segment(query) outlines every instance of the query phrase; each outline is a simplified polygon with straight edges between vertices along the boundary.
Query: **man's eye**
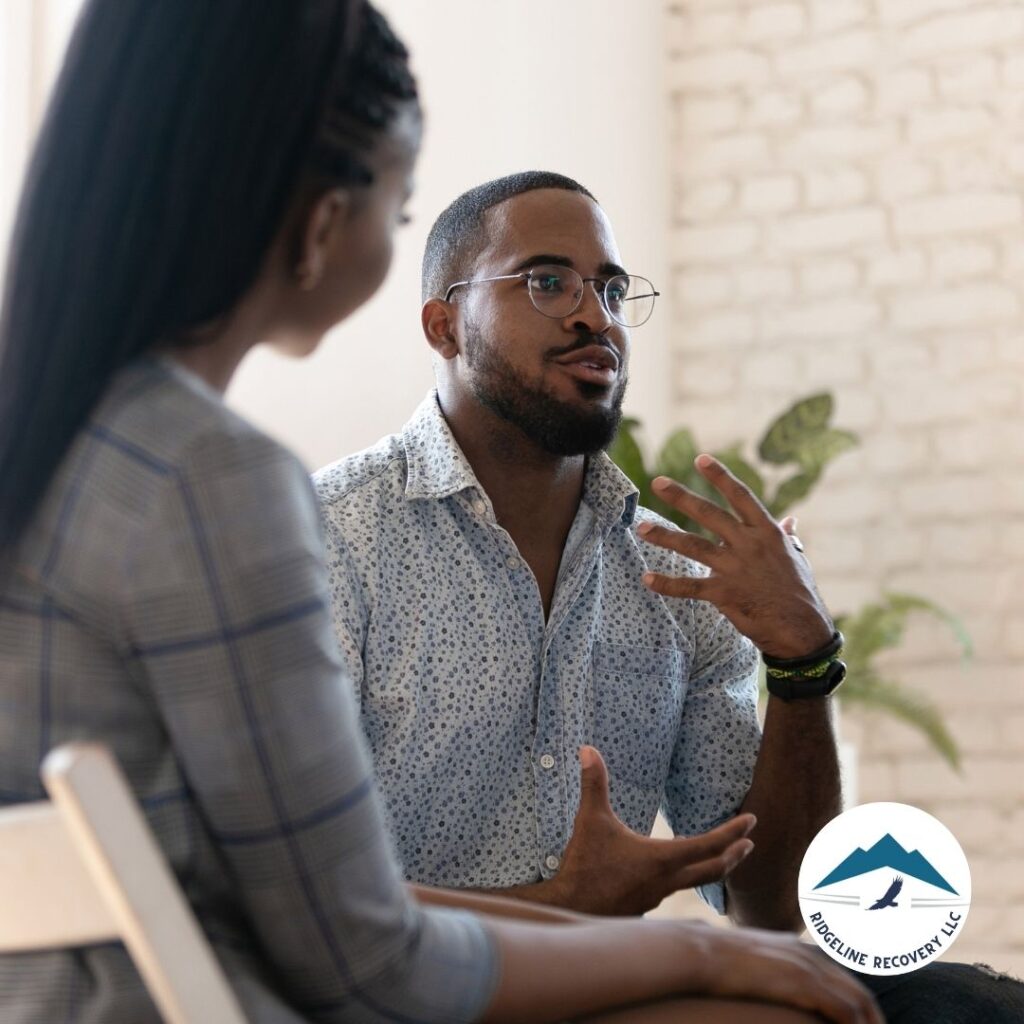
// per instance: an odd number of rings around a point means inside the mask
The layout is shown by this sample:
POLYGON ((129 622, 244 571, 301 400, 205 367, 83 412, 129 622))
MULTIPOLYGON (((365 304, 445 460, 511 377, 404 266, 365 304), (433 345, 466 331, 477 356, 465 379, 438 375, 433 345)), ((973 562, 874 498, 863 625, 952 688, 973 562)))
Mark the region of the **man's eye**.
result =
POLYGON ((558 275, 546 274, 533 278, 535 286, 542 291, 548 292, 560 290, 562 284, 561 279, 558 275))
POLYGON ((607 288, 607 295, 609 302, 616 304, 620 304, 626 299, 626 287, 619 285, 607 288))

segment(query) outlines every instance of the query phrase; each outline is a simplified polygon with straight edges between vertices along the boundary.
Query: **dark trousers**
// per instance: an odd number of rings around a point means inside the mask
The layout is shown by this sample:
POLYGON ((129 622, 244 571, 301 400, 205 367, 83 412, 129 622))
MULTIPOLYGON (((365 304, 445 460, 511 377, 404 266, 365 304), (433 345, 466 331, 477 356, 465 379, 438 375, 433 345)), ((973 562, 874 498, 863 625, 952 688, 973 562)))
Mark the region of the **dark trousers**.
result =
POLYGON ((885 1015, 887 1024, 1024 1024, 1024 983, 981 964, 970 965, 952 962, 936 962, 910 973, 893 976, 876 976, 853 972, 875 995, 885 1015))

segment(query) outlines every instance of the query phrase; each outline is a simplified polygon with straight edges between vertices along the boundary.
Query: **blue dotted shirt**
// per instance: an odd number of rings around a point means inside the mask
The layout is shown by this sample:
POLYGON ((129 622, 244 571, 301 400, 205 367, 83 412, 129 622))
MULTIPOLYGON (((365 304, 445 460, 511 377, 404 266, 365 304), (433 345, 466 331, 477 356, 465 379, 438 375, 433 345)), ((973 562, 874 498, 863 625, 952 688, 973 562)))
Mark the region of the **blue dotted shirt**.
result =
MULTIPOLYGON (((322 503, 336 634, 354 684, 396 843, 408 880, 453 887, 509 887, 556 875, 580 799, 578 747, 592 743, 608 762, 613 809, 633 830, 648 834, 660 805, 676 835, 697 835, 735 814, 749 787, 759 745, 756 650, 715 608, 703 602, 662 598, 643 587, 640 576, 648 569, 680 575, 704 575, 706 568, 638 539, 635 525, 660 518, 637 504, 637 491, 605 454, 589 460, 581 504, 564 551, 548 621, 533 574, 505 530, 450 431, 432 392, 401 433, 325 468, 313 478, 322 503)), ((722 912, 722 887, 703 888, 704 898, 722 912)))

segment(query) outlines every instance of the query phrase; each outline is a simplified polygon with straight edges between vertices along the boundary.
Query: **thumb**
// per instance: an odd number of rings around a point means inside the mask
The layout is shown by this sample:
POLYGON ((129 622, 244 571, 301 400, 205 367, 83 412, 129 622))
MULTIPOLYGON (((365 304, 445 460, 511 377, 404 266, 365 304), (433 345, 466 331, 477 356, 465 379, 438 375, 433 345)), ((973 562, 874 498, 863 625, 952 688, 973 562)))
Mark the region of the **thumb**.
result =
POLYGON ((585 745, 580 747, 579 753, 581 765, 581 795, 578 816, 586 812, 611 811, 608 792, 608 777, 606 765, 599 751, 594 747, 585 745))

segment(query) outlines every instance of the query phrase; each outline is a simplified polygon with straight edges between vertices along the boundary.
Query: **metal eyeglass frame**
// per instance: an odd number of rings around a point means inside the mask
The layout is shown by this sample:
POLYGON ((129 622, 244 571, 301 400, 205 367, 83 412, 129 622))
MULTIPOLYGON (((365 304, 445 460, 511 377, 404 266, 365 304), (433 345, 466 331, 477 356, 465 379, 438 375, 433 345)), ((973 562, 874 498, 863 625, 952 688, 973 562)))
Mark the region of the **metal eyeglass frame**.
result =
MULTIPOLYGON (((613 281, 623 278, 645 281, 650 287, 651 291, 642 296, 627 296, 626 301, 649 297, 655 300, 661 294, 648 279, 629 274, 614 276, 606 280, 602 289, 597 291, 603 308, 615 323, 628 329, 641 326, 648 321, 653 313, 654 304, 652 300, 651 310, 647 317, 638 324, 627 324, 618 319, 611 310, 608 299, 607 290, 613 281)), ((550 319, 562 319, 573 314, 582 305, 585 283, 599 283, 604 279, 596 277, 584 278, 573 268, 556 264, 549 264, 562 272, 568 271, 580 279, 581 285, 576 303, 569 311, 563 314, 551 314, 538 307, 534 300, 532 287, 528 287, 528 293, 532 304, 539 313, 550 319)), ((526 279, 531 283, 534 274, 550 265, 545 264, 517 274, 503 275, 480 279, 470 279, 451 284, 446 291, 444 301, 448 302, 453 291, 460 287, 480 283, 508 280, 526 279)))

